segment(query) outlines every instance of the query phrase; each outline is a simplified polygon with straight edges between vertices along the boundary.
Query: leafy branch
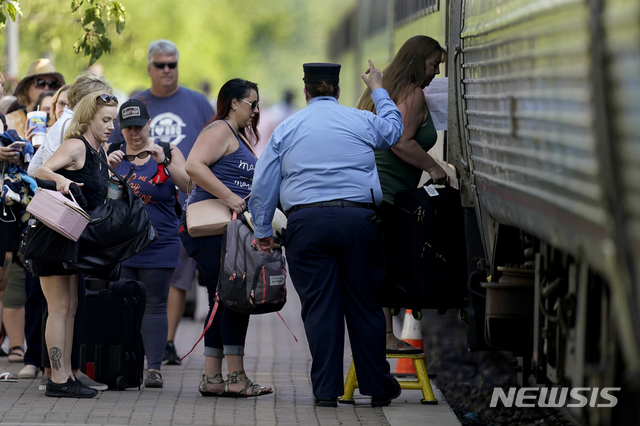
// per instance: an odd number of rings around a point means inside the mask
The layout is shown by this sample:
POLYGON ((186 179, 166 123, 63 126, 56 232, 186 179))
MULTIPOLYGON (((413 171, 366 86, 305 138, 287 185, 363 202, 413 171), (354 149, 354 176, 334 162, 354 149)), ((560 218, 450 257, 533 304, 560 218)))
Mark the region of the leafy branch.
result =
POLYGON ((8 14, 11 20, 15 22, 17 15, 21 15, 21 11, 19 7, 19 0, 9 1, 11 0, 0 0, 0 29, 4 28, 6 24, 8 14))
POLYGON ((89 66, 94 63, 101 57, 103 53, 109 53, 111 49, 111 41, 106 35, 106 27, 111 21, 115 21, 117 34, 121 34, 125 26, 125 11, 124 6, 120 3, 115 1, 101 0, 72 0, 71 8, 73 13, 78 13, 79 19, 84 33, 73 46, 75 53, 84 52, 84 56, 90 56, 89 66), (82 10, 83 4, 87 7, 82 10))
MULTIPOLYGON (((105 53, 109 53, 111 49, 111 41, 107 36, 107 27, 113 20, 117 33, 121 34, 125 26, 125 8, 120 2, 108 0, 71 0, 71 13, 77 13, 83 33, 72 47, 76 54, 83 52, 84 56, 90 56, 89 66, 93 64, 105 53)), ((0 29, 4 28, 8 17, 15 22, 17 15, 22 15, 19 5, 20 0, 0 0, 0 29)))

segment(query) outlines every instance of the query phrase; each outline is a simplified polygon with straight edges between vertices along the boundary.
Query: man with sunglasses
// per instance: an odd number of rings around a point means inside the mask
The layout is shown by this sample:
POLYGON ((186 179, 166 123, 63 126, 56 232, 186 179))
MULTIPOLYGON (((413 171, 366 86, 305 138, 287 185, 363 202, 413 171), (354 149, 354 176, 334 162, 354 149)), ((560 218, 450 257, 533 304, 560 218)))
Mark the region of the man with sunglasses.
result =
POLYGON ((65 84, 64 77, 56 71, 52 63, 47 59, 37 59, 30 64, 26 75, 17 85, 13 95, 17 97, 17 102, 9 110, 10 113, 6 116, 8 128, 16 130, 21 137, 25 138, 25 125, 27 118, 27 113, 35 110, 36 101, 41 93, 46 90, 54 91, 65 84))
MULTIPOLYGON (((151 81, 150 88, 133 97, 145 104, 151 118, 149 137, 159 142, 170 143, 177 146, 186 159, 199 133, 214 116, 214 111, 206 97, 200 93, 179 85, 178 80, 179 53, 175 44, 168 40, 156 40, 149 44, 147 71, 151 81)), ((180 266, 176 269, 171 282, 168 305, 169 329, 167 347, 165 354, 165 362, 169 364, 180 364, 173 342, 179 322, 184 312, 186 293, 191 287, 195 271, 195 263, 181 247, 180 256, 180 266)), ((119 117, 115 129, 108 143, 118 143, 124 140, 121 130, 119 117)), ((179 201, 182 205, 186 199, 186 194, 180 190, 179 201)))

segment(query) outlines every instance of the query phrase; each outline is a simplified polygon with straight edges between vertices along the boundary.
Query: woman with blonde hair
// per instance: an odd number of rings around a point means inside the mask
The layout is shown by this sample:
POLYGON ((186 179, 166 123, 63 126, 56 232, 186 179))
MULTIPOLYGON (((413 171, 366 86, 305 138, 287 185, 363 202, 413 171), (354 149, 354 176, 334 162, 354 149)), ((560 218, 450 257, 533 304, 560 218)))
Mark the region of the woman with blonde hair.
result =
MULTIPOLYGON (((101 92, 93 92, 81 99, 74 109, 73 117, 65 134, 65 140, 47 161, 34 172, 35 177, 55 182, 57 190, 65 194, 72 192, 83 196, 86 201, 85 210, 92 210, 105 201, 109 176, 107 167, 103 163, 107 157, 102 145, 108 140, 116 121, 118 101, 115 96, 101 92)), ((37 258, 32 260, 33 275, 40 277, 43 292, 49 307, 49 313, 45 335, 52 371, 46 386, 45 395, 55 397, 90 398, 96 395, 97 391, 87 387, 72 374, 71 359, 75 313, 77 306, 78 270, 64 268, 62 262, 51 261, 37 258)), ((69 240, 66 244, 78 244, 69 240)))
MULTIPOLYGON (((396 192, 418 188, 423 171, 427 171, 435 183, 446 181, 447 174, 443 169, 427 152, 435 145, 437 138, 436 131, 426 103, 423 90, 439 73, 439 65, 444 61, 446 53, 437 41, 427 36, 419 35, 407 40, 399 50, 388 66, 383 71, 383 86, 402 114, 404 131, 397 144, 389 150, 375 152, 376 163, 383 194, 383 201, 378 211, 383 223, 383 232, 388 233, 393 231, 388 227, 393 223, 394 200, 396 192)), ((389 308, 385 306, 387 353, 419 353, 423 351, 399 339, 393 334, 393 325, 389 308)), ((357 108, 376 113, 371 97, 371 91, 368 87, 360 98, 357 108)), ((385 255, 389 264, 390 255, 394 252, 394 248, 389 246, 389 237, 385 240, 385 255)), ((385 281, 392 279, 394 271, 388 271, 385 277, 385 281)))
POLYGON ((70 85, 66 84, 57 90, 53 97, 52 102, 52 109, 51 113, 50 120, 52 126, 62 115, 64 109, 69 107, 69 103, 67 98, 67 94, 70 88, 70 85))

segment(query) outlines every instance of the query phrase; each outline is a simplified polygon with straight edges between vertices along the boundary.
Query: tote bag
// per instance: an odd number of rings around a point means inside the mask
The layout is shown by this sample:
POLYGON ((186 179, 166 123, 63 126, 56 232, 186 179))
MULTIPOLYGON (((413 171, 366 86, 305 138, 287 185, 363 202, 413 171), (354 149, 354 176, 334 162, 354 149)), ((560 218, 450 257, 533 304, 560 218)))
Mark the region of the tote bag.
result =
POLYGON ((217 235, 223 234, 232 217, 232 213, 227 204, 223 201, 219 199, 207 199, 193 203, 189 203, 191 185, 194 181, 190 180, 188 186, 189 198, 187 199, 186 216, 187 231, 192 238, 217 235))

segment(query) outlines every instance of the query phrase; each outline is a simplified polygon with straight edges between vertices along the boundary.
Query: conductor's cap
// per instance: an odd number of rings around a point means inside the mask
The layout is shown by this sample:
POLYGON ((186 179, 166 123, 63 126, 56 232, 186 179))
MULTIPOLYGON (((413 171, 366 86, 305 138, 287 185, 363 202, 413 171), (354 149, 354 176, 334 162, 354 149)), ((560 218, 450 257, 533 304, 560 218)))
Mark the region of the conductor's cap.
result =
POLYGON ((320 84, 324 81, 330 84, 339 84, 339 75, 341 67, 341 64, 325 63, 308 63, 304 64, 303 63, 304 75, 303 81, 308 84, 320 84))

